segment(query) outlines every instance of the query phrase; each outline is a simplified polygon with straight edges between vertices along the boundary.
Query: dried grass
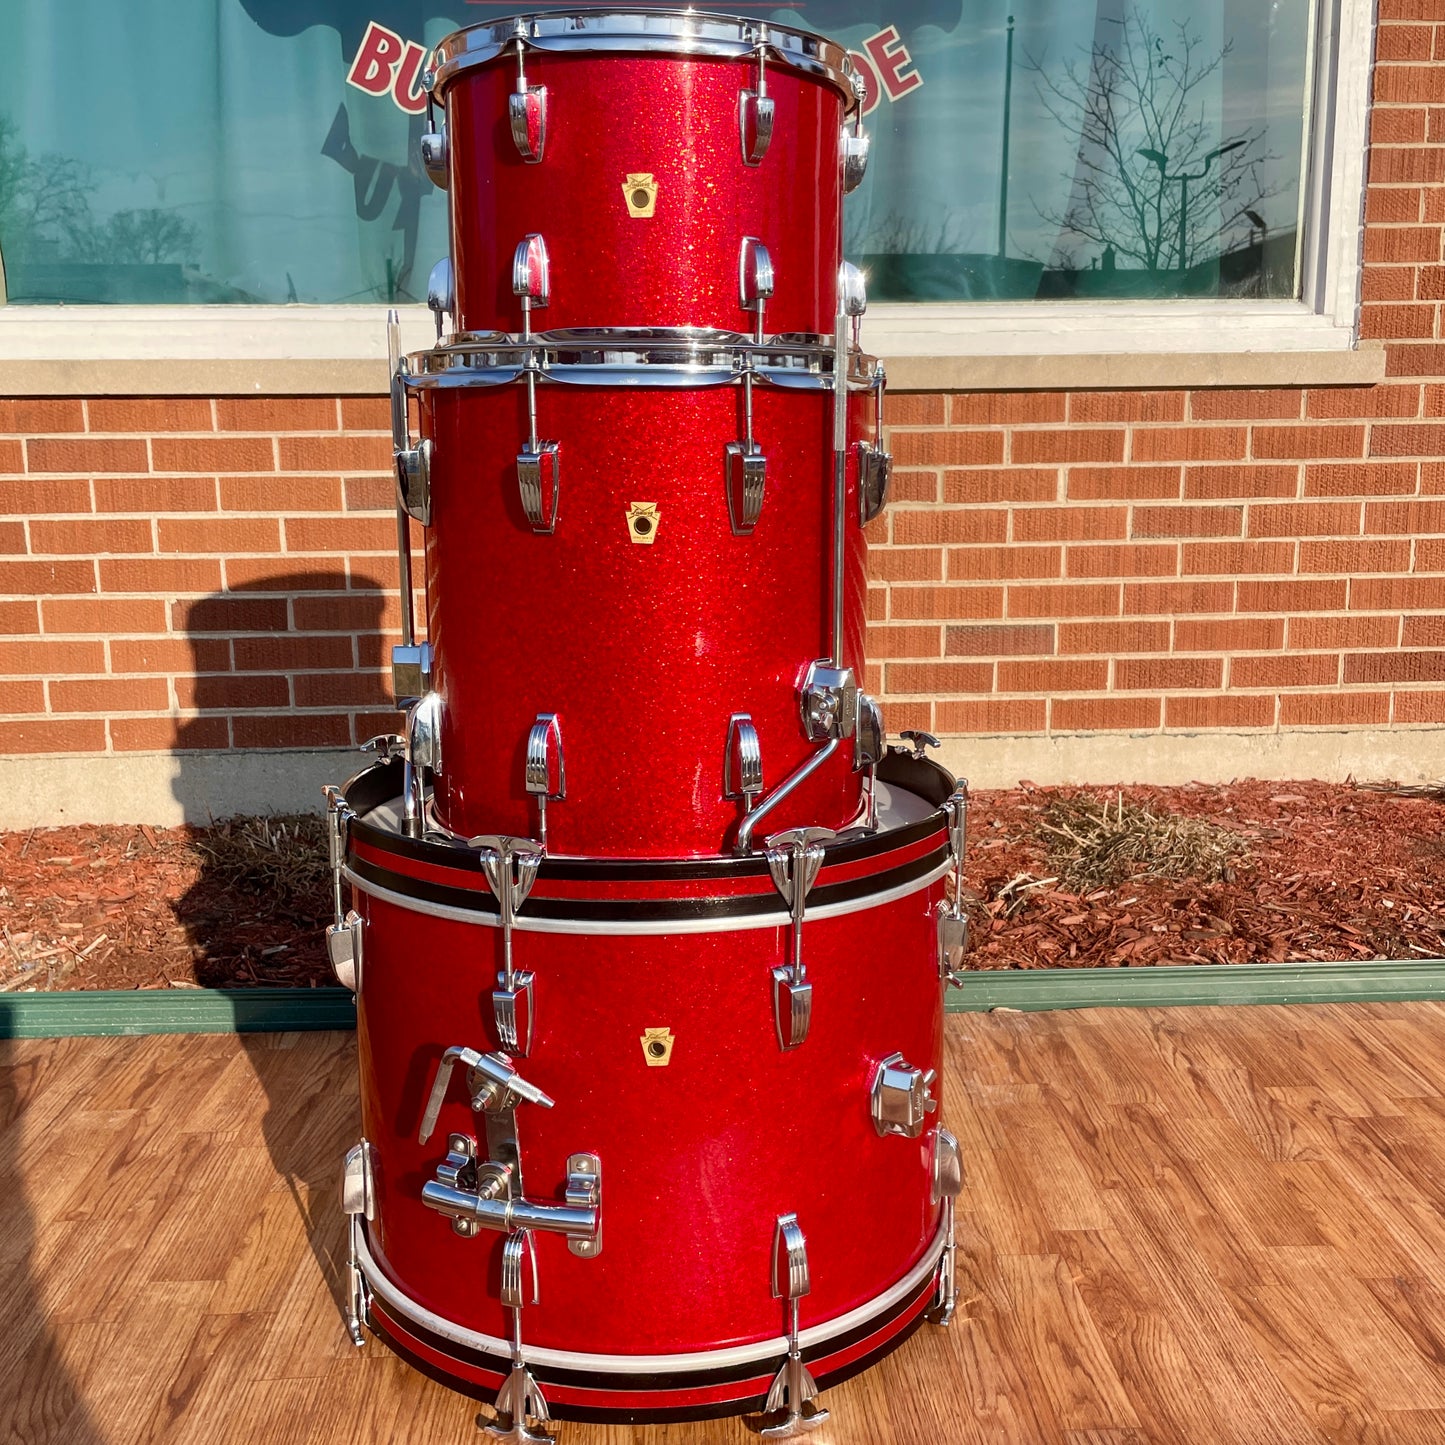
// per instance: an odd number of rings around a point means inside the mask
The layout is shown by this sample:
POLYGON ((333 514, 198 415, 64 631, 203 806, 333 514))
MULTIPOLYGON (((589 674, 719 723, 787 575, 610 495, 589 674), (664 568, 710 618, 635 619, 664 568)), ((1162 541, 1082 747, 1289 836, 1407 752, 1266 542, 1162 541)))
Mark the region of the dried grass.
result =
POLYGON ((297 908, 311 910, 317 898, 325 898, 331 882, 325 820, 313 814, 277 817, 251 817, 219 825, 193 838, 192 847, 205 857, 208 883, 254 896, 270 910, 285 912, 297 908))
POLYGON ((1245 851, 1245 842, 1235 831, 1201 818, 1158 812, 1125 800, 1122 791, 1113 800, 1085 794, 1051 798, 1035 826, 1047 851, 1049 866, 1064 887, 1078 893, 1116 886, 1126 880, 1148 878, 1210 882, 1232 878, 1231 862, 1245 851))

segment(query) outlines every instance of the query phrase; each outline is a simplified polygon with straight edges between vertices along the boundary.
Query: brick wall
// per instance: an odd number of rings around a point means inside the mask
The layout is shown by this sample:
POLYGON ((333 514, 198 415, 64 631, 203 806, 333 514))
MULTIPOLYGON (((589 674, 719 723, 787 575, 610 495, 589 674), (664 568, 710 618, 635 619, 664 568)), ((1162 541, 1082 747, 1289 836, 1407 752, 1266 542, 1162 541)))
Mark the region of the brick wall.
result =
MULTIPOLYGON (((1386 347, 1388 380, 1372 388, 905 395, 890 398, 895 502, 871 529, 870 686, 885 696, 889 725, 963 734, 1367 728, 1445 724, 1445 250, 1445 2, 1382 0, 1368 192, 1361 335, 1386 347)), ((126 753, 156 750, 346 746, 393 724, 383 663, 398 626, 385 402, 378 398, 221 399, 42 399, 0 402, 0 753, 126 753)))

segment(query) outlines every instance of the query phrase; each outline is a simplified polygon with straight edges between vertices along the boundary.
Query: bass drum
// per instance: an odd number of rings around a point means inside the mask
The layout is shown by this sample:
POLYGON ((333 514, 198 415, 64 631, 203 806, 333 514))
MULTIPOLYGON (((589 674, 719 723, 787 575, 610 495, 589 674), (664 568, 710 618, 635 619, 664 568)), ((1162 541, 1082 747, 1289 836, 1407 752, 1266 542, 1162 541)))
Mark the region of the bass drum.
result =
MULTIPOLYGON (((758 352, 738 342, 616 351, 548 346, 491 350, 465 340, 409 360, 431 458, 426 576, 434 687, 441 698, 440 765, 435 771, 435 822, 460 837, 493 834, 542 837, 540 803, 546 794, 545 841, 549 853, 646 858, 709 856, 732 850, 757 788, 745 796, 738 722, 755 730, 763 797, 817 755, 822 744, 805 732, 800 687, 811 664, 831 653, 833 523, 832 350, 821 345, 758 352), (548 457, 547 489, 522 487, 517 458, 530 436, 548 457), (766 462, 761 487, 749 494, 728 454, 749 440, 766 462)), ((844 518, 843 659, 862 680, 866 578, 859 460, 873 454, 880 375, 869 358, 854 357, 844 518)), ((846 827, 858 818, 865 788, 857 737, 850 736, 769 813, 759 835, 797 826, 846 827)))
POLYGON ((740 260, 750 240, 766 248, 773 278, 771 297, 761 296, 768 334, 831 332, 836 311, 836 269, 841 252, 844 122, 858 106, 847 52, 815 35, 764 22, 688 12, 590 10, 584 13, 531 16, 463 29, 437 45, 430 95, 445 111, 445 168, 431 166, 450 191, 457 331, 524 331, 514 280, 513 257, 525 237, 537 235, 550 262, 550 296, 531 325, 549 329, 695 327, 750 333, 763 322, 740 289, 740 260))
POLYGON ((858 1370, 905 1338, 940 1290, 957 1176, 956 1144, 938 1124, 943 1012, 935 922, 952 856, 943 804, 953 784, 941 768, 896 752, 879 769, 880 831, 832 840, 806 904, 799 959, 813 988, 810 1031, 797 1047, 779 1047, 772 970, 794 961, 791 919, 763 858, 668 866, 547 858, 509 934, 516 968, 530 975, 534 1024, 526 1057, 502 1054, 488 1000, 506 943, 475 849, 406 839, 397 824, 398 768, 377 766, 350 784, 346 869, 363 931, 357 998, 365 1186, 353 1247, 372 1323, 398 1350, 457 1388, 491 1398, 509 1371, 515 1327, 522 1357, 555 1416, 619 1420, 690 1418, 760 1408, 787 1351, 789 1269, 807 1274, 798 1317, 802 1355, 820 1386, 858 1370), (504 1243, 527 1230, 524 1301, 507 1307, 504 1243), (797 1231, 774 1273, 782 1219, 797 1231), (510 1094, 485 1082, 515 1073, 510 1094))

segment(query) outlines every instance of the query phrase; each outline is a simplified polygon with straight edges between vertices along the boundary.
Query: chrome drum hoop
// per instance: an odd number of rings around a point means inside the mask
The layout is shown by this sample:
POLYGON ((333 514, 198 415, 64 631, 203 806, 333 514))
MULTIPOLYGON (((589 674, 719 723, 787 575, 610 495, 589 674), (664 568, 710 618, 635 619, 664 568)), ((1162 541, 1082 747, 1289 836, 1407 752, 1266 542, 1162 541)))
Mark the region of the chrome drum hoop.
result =
MULTIPOLYGON (((540 382, 597 387, 700 388, 739 384, 749 373, 754 381, 790 389, 832 391, 836 353, 831 338, 797 335, 776 336, 759 343, 741 334, 680 328, 554 332, 523 341, 502 333, 463 334, 430 350, 406 356, 401 380, 410 391, 506 385, 533 373, 540 382)), ((850 390, 877 390, 884 372, 876 358, 856 350, 850 353, 848 383, 850 390)))
POLYGON ((558 54, 663 55, 680 59, 701 58, 745 59, 765 52, 769 60, 831 85, 843 96, 845 112, 850 113, 860 105, 861 88, 846 49, 816 33, 753 19, 708 12, 621 9, 524 15, 466 27, 443 38, 433 50, 424 80, 431 97, 438 100, 457 75, 487 64, 522 45, 527 51, 558 54))

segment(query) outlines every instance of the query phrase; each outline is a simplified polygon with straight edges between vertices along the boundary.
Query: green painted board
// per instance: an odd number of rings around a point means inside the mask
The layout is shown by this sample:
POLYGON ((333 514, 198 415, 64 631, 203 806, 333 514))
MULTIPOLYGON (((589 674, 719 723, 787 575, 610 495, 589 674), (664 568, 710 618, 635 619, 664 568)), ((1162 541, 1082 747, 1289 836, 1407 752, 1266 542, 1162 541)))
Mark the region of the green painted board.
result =
POLYGON ((0 995, 0 1039, 162 1033, 228 1033, 349 1029, 356 1027, 353 995, 338 987, 316 989, 259 988, 248 990, 184 989, 132 991, 81 991, 0 995))

